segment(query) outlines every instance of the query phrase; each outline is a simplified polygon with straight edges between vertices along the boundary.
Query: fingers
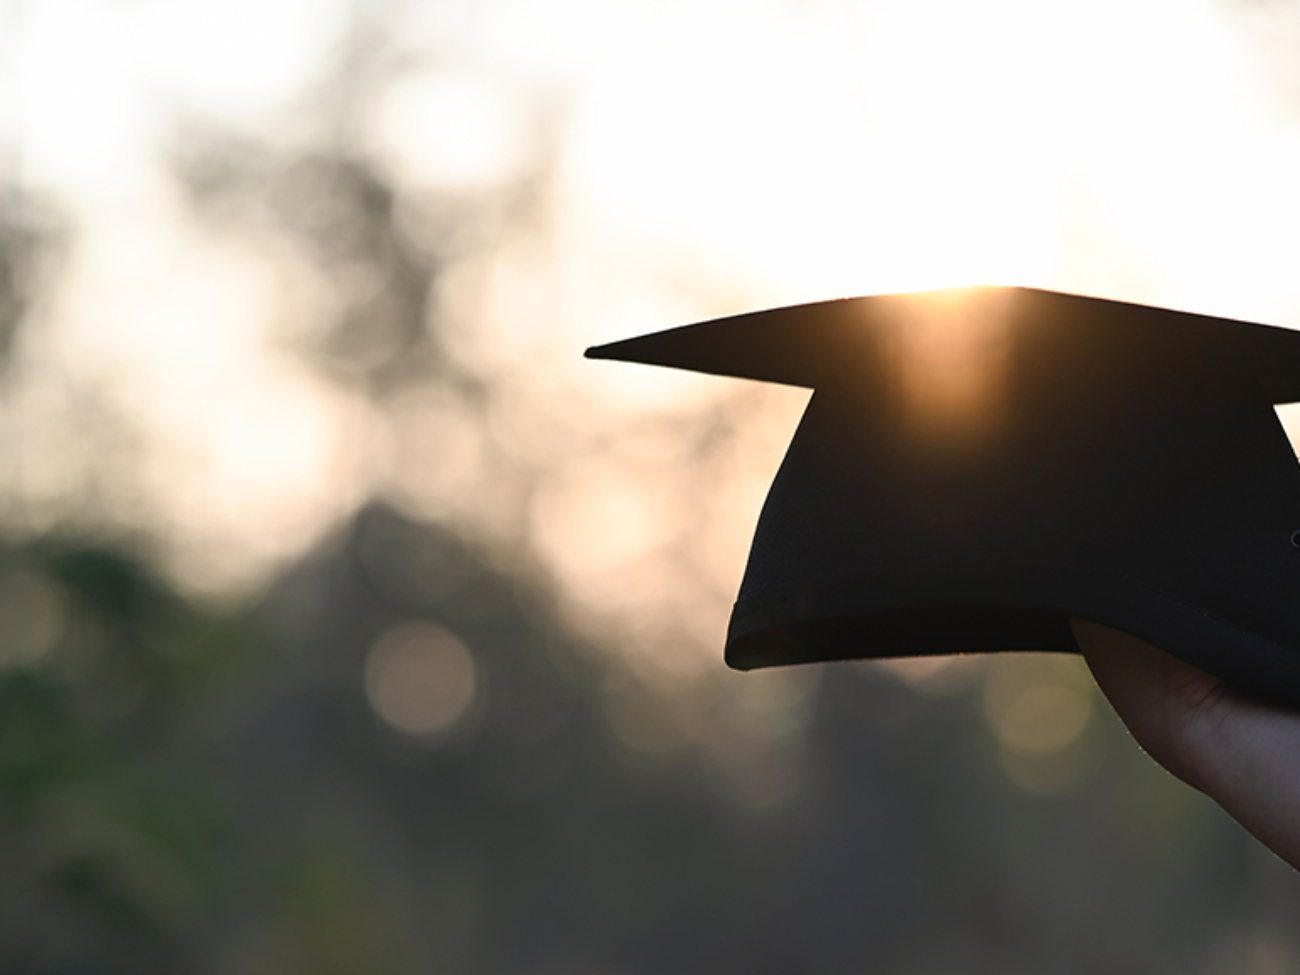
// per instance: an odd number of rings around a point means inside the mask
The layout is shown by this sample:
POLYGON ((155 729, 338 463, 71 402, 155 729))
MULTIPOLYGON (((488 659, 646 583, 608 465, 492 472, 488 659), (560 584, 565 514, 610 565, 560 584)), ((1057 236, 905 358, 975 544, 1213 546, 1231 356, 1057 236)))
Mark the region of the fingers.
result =
POLYGON ((1220 680, 1133 636, 1093 623, 1071 620, 1078 643, 1101 689, 1140 745, 1166 769, 1213 798, 1246 829, 1293 866, 1300 867, 1300 715, 1262 704, 1227 689, 1220 680))
POLYGON ((1087 621, 1071 620, 1076 638, 1098 685, 1140 745, 1166 769, 1198 788, 1203 788, 1206 752, 1221 722, 1224 686, 1220 680, 1129 634, 1087 621))

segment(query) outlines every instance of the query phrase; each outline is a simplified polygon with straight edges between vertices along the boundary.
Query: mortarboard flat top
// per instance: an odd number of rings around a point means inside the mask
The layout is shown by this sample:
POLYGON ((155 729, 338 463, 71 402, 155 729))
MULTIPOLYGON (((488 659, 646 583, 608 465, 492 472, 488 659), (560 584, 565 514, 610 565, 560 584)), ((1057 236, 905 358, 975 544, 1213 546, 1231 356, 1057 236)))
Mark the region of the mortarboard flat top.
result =
POLYGON ((740 669, 823 660, 1016 650, 1078 651, 1067 621, 1072 616, 1110 625, 1155 644, 1249 692, 1300 707, 1300 466, 1272 406, 1300 400, 1300 332, 1034 289, 979 288, 821 302, 716 320, 588 349, 587 355, 809 387, 815 392, 765 502, 728 632, 726 661, 740 669))

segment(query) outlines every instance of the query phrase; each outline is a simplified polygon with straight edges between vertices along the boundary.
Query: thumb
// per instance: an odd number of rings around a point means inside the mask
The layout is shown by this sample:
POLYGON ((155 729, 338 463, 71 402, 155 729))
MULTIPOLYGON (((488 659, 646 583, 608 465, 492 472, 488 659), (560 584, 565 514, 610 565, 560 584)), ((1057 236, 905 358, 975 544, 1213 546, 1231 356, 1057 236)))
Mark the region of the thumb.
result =
POLYGON ((1221 680, 1138 638, 1100 624, 1075 619, 1070 621, 1077 641, 1096 682, 1135 739, 1151 757, 1175 775, 1197 788, 1204 788, 1203 761, 1208 747, 1222 721, 1227 689, 1221 680))

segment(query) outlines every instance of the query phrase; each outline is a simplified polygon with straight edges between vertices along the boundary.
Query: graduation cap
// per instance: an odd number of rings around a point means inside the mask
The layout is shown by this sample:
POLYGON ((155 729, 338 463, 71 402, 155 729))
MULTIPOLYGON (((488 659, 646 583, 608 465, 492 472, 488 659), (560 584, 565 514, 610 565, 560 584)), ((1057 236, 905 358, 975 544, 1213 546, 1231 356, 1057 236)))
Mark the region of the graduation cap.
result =
POLYGON ((1300 466, 1273 407, 1300 399, 1300 332, 1031 288, 977 288, 821 302, 725 318, 588 349, 589 358, 616 359, 808 387, 815 391, 764 504, 727 635, 726 660, 741 669, 826 660, 1025 650, 1078 652, 1069 617, 1101 622, 1155 644, 1249 692, 1300 707, 1300 466))

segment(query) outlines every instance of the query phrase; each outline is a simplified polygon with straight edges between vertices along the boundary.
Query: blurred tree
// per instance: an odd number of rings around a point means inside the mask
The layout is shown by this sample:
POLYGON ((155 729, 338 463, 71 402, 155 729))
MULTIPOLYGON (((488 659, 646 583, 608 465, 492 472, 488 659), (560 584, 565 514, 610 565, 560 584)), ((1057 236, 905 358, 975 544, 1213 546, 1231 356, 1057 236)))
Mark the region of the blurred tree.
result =
MULTIPOLYGON (((915 693, 880 670, 849 665, 826 668, 794 744, 800 784, 777 802, 756 805, 727 787, 715 768, 715 741, 652 756, 620 736, 606 696, 617 673, 607 657, 584 652, 517 583, 481 562, 449 533, 373 506, 337 539, 284 578, 254 617, 266 660, 223 717, 241 841, 227 861, 243 880, 217 943, 278 945, 276 971, 313 970, 331 957, 346 971, 549 971, 710 972, 722 967, 777 973, 810 971, 1093 972, 1204 971, 1204 959, 1269 906, 1255 871, 1285 880, 1285 868, 1264 859, 1210 806, 1129 751, 1114 720, 1092 726, 1097 746, 1114 754, 1086 787, 1057 796, 1028 794, 1002 775, 976 683, 941 694, 915 693), (478 679, 474 705, 440 735, 414 736, 384 722, 371 670, 386 635, 414 621, 452 633, 472 655, 478 679)), ((729 749, 757 749, 761 769, 770 769, 775 721, 731 733, 729 749)))
POLYGON ((264 146, 215 133, 191 131, 177 151, 176 169, 193 202, 213 225, 240 233, 268 225, 289 236, 320 271, 320 285, 333 293, 326 319, 310 327, 299 350, 333 379, 377 395, 405 381, 438 377, 445 364, 437 349, 436 333, 429 328, 430 291, 435 277, 435 261, 416 247, 398 224, 395 193, 367 162, 348 153, 317 150, 277 153, 264 146))
MULTIPOLYGON (((565 972, 577 970, 690 973, 737 967, 756 972, 1208 972, 1215 957, 1249 957, 1254 936, 1291 950, 1278 920, 1297 905, 1295 877, 1256 850, 1216 811, 1130 751, 1115 721, 1093 724, 1094 744, 1111 756, 1086 784, 1058 795, 1026 793, 1002 773, 977 682, 918 693, 877 667, 824 667, 801 724, 778 712, 719 727, 695 744, 652 753, 624 734, 608 693, 621 681, 616 664, 575 644, 536 597, 479 559, 449 532, 374 506, 279 581, 252 612, 225 618, 190 606, 127 557, 57 541, 6 549, 0 558, 0 618, 5 619, 0 710, 0 969, 29 972, 565 972), (472 660, 473 692, 448 722, 427 733, 391 723, 381 692, 393 634, 424 634, 414 645, 435 667, 452 645, 472 660), (757 773, 793 767, 797 783, 769 802, 728 786, 737 756, 757 773)), ((416 668, 403 671, 407 693, 438 709, 448 698, 416 668)), ((721 683, 762 680, 763 675, 718 675, 721 683)), ((722 696, 708 708, 716 718, 730 707, 722 696)))
POLYGON ((14 184, 0 185, 0 376, 8 365, 22 325, 32 313, 36 304, 54 290, 53 273, 67 236, 66 227, 55 208, 14 184))
POLYGON ((181 726, 245 648, 238 623, 218 620, 186 604, 129 558, 64 542, 48 541, 25 547, 0 549, 0 836, 0 969, 7 971, 186 971, 185 935, 211 905, 217 880, 224 817, 216 784, 193 764, 194 753, 181 726))

